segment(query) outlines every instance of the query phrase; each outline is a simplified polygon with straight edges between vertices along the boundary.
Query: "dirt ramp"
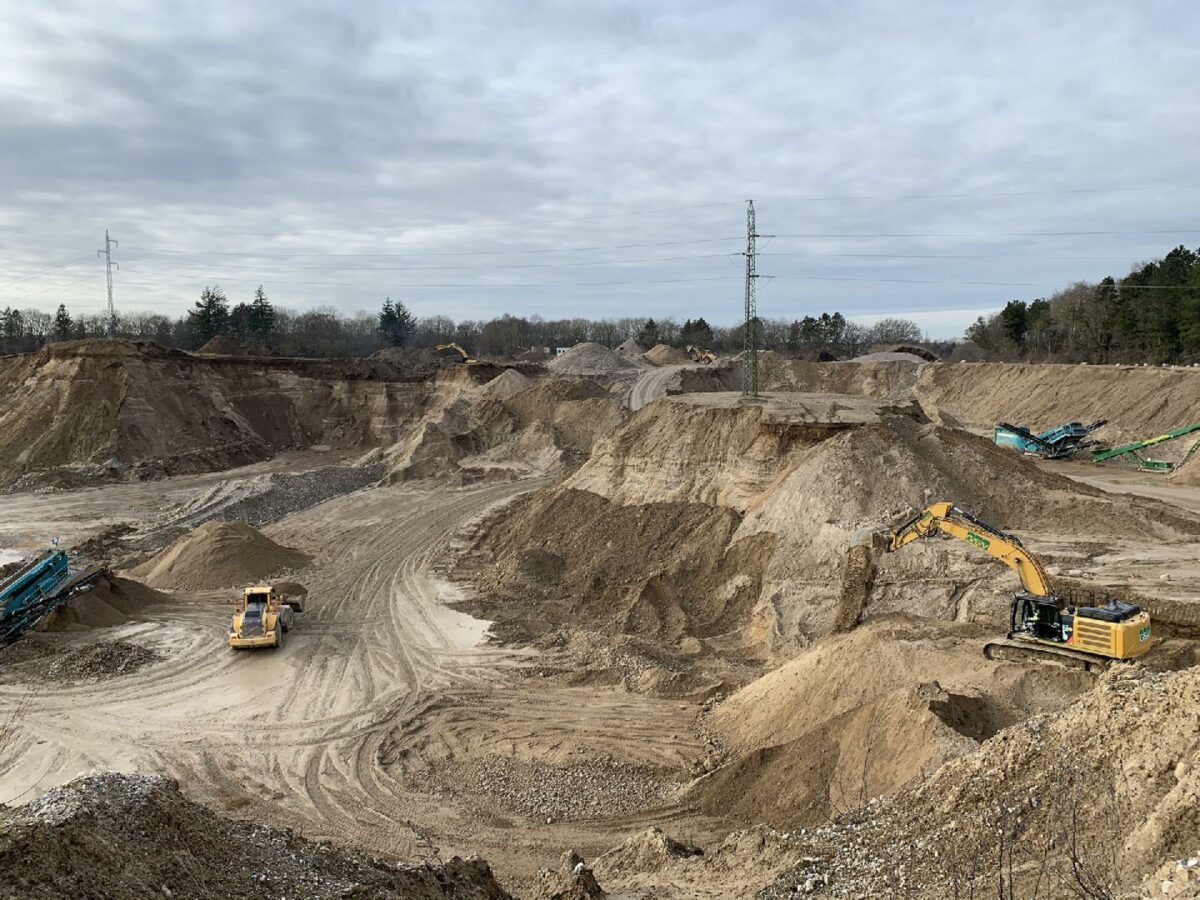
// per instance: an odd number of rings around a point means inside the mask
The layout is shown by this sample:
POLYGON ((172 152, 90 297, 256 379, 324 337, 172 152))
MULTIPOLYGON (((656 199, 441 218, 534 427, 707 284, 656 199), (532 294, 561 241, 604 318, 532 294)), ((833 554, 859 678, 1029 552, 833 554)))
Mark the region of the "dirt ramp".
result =
POLYGON ((278 544, 247 524, 215 522, 206 523, 173 543, 149 560, 132 570, 130 574, 155 588, 174 590, 210 590, 240 586, 263 580, 286 570, 304 568, 309 562, 309 557, 305 554, 278 544))
POLYGON ((22 806, 0 809, 0 893, 35 900, 68 897, 101 897, 117 900, 154 897, 206 900, 234 897, 302 897, 320 900, 349 897, 442 900, 448 896, 474 900, 507 900, 511 896, 496 882, 486 862, 455 857, 443 863, 415 865, 385 863, 303 839, 292 832, 224 818, 184 798, 175 782, 160 776, 104 773, 80 777, 22 806))

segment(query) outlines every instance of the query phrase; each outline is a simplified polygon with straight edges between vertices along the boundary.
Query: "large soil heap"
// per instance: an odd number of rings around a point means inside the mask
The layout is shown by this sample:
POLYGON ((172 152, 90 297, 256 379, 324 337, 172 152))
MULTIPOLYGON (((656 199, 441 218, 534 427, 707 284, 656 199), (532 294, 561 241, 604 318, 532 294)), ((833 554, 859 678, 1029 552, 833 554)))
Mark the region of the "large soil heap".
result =
POLYGON ((284 570, 302 568, 310 561, 305 554, 279 545, 255 529, 242 523, 210 521, 171 544, 148 561, 130 571, 133 576, 156 588, 183 590, 207 590, 241 586, 265 579, 284 570))
MULTIPOLYGON (((1118 538, 1132 529, 1165 540, 1194 541, 1198 525, 1151 501, 1101 492, 1044 470, 983 438, 933 424, 912 407, 835 395, 804 395, 743 407, 730 395, 706 394, 669 398, 644 408, 597 446, 586 464, 557 487, 517 502, 482 543, 495 563, 479 577, 482 588, 510 600, 486 611, 502 621, 530 617, 525 605, 533 601, 538 611, 532 618, 548 624, 578 622, 680 642, 689 639, 757 655, 792 650, 838 625, 844 558, 857 530, 875 527, 934 500, 951 499, 999 527, 1017 529, 1025 536, 1087 533, 1118 538)), ((958 544, 930 543, 884 558, 866 615, 915 610, 932 617, 1000 622, 1007 616, 1008 572, 958 544)))

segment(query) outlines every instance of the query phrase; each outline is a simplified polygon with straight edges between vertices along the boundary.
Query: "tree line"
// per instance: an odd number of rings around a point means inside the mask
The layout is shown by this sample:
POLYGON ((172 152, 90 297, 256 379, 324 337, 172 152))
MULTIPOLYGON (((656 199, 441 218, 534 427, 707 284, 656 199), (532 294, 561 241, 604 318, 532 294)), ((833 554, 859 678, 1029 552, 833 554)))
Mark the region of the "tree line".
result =
MULTIPOLYGON (((547 319, 540 316, 520 317, 506 314, 487 320, 458 320, 442 315, 418 317, 402 302, 386 298, 378 313, 344 314, 327 305, 301 312, 275 306, 261 285, 246 301, 232 303, 219 286, 209 285, 186 315, 174 318, 158 313, 119 314, 113 323, 103 314, 74 315, 61 303, 53 315, 36 309, 5 308, 0 315, 0 353, 30 352, 50 342, 111 336, 125 339, 152 341, 166 347, 196 351, 218 336, 227 336, 248 350, 265 348, 284 356, 325 357, 365 356, 387 346, 431 347, 455 341, 476 356, 512 356, 534 348, 559 348, 590 340, 612 348, 632 337, 646 350, 659 342, 681 347, 692 345, 722 353, 737 353, 743 348, 744 326, 711 325, 702 317, 685 319, 636 317, 547 319)), ((879 343, 914 343, 923 340, 919 326, 908 320, 887 317, 868 327, 848 320, 838 311, 795 319, 761 318, 756 322, 760 348, 795 353, 824 350, 842 358, 857 355, 879 343)))
POLYGON ((1106 277, 1097 283, 1077 282, 1043 299, 1009 301, 1001 311, 990 317, 982 317, 965 333, 979 359, 1104 363, 1200 363, 1200 253, 1179 245, 1161 258, 1135 267, 1123 278, 1106 277))

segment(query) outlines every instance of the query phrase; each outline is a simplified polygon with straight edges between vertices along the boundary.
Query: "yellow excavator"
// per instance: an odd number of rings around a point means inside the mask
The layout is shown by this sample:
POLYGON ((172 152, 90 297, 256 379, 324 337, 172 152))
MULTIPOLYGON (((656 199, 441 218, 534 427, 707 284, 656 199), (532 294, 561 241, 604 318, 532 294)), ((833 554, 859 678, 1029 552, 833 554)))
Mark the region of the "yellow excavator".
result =
POLYGON ((984 647, 985 656, 995 659, 1046 657, 1090 670, 1103 668, 1115 660, 1133 659, 1150 648, 1151 626, 1150 615, 1135 604, 1112 599, 1094 606, 1075 606, 1052 594, 1045 570, 1014 535, 999 530, 947 501, 931 505, 895 530, 881 534, 886 552, 894 552, 918 539, 944 535, 961 540, 985 552, 1016 571, 1023 589, 1012 597, 1008 640, 991 642, 984 647))
POLYGON ((460 345, 456 343, 447 343, 438 345, 434 348, 434 352, 443 358, 469 365, 477 364, 479 360, 473 357, 460 345))

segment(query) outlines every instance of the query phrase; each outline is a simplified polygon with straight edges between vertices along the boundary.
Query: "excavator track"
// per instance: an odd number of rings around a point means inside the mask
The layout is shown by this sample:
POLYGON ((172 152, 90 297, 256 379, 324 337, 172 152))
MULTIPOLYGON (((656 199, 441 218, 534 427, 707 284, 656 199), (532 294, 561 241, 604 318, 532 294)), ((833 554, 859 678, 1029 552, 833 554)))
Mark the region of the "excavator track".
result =
POLYGON ((983 654, 987 659, 1020 662, 1033 661, 1051 663, 1066 667, 1080 669, 1097 675, 1113 664, 1115 660, 1091 654, 1050 645, 1036 641, 1008 638, 989 642, 983 647, 983 654))

